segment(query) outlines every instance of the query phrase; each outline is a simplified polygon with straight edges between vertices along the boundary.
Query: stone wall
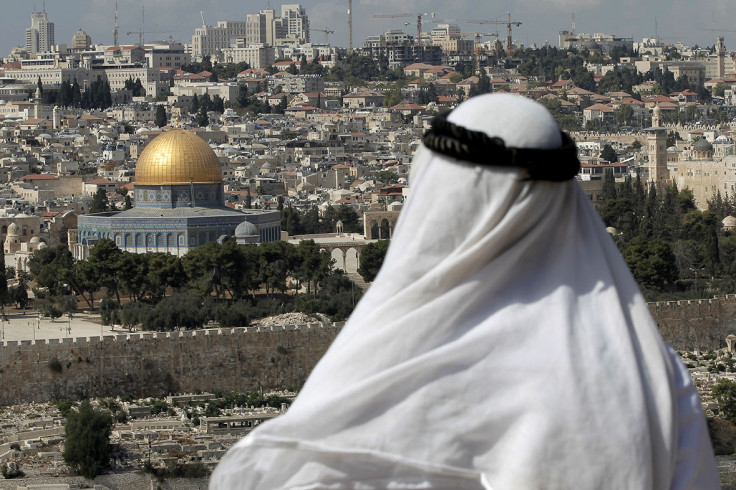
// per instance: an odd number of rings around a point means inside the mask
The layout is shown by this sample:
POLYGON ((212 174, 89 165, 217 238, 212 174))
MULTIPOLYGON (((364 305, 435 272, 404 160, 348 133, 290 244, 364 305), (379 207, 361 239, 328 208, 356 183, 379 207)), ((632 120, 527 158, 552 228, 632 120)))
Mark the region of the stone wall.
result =
MULTIPOLYGON (((112 336, 40 341, 5 342, 0 345, 0 406, 27 402, 94 397, 113 397, 129 393, 136 397, 154 396, 159 397, 174 393, 221 390, 242 392, 257 389, 299 388, 336 336, 342 324, 310 324, 286 327, 258 327, 155 333, 123 334, 112 336)), ((649 307, 665 340, 677 350, 705 350, 725 347, 725 336, 736 332, 736 296, 731 295, 705 300, 649 303, 649 307)))
POLYGON ((39 341, 5 342, 0 346, 0 405, 37 401, 94 397, 113 397, 129 393, 137 397, 153 396, 160 397, 172 393, 205 390, 247 391, 257 389, 299 388, 339 331, 341 324, 310 324, 298 326, 220 329, 159 333, 124 334, 112 336, 39 341))
POLYGON ((729 334, 736 334, 736 295, 716 296, 712 299, 660 302, 649 303, 650 310, 664 339, 676 350, 704 350, 717 349, 726 346, 725 339, 729 334))

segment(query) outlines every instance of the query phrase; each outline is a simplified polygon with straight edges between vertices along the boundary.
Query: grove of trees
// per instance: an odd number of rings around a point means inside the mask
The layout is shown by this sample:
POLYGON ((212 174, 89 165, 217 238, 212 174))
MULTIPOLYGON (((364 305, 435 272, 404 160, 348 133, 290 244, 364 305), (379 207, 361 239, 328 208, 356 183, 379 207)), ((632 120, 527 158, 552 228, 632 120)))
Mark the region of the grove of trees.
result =
POLYGON ((292 311, 327 314, 336 321, 349 316, 361 293, 341 270, 333 270, 330 255, 310 239, 294 246, 285 242, 237 245, 232 239, 221 244, 215 242, 196 248, 181 258, 162 253, 137 254, 119 250, 111 240, 103 239, 91 248, 88 260, 75 261, 66 246, 37 250, 29 259, 29 270, 36 283, 35 294, 41 310, 57 316, 75 309, 77 295, 91 308, 96 307, 95 298, 102 298, 98 305, 104 322, 153 330, 170 330, 184 328, 199 328, 213 320, 224 326, 247 326, 252 319, 292 311))
POLYGON ((709 201, 707 210, 701 211, 696 208, 691 191, 678 189, 675 185, 662 188, 644 185, 639 178, 629 179, 617 185, 609 171, 604 177, 603 202, 597 209, 605 224, 616 229, 614 238, 626 261, 647 299, 654 300, 701 297, 736 292, 736 283, 732 277, 736 269, 736 233, 722 230, 722 218, 736 213, 736 201, 722 199, 718 193, 709 201))

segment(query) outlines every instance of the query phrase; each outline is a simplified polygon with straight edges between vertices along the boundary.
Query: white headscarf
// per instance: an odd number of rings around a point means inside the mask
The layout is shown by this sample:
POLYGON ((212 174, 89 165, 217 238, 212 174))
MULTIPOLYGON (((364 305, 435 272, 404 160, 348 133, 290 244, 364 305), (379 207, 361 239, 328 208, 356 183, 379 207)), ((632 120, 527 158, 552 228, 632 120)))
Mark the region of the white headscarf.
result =
MULTIPOLYGON (((574 180, 558 183, 523 179, 519 170, 462 163, 421 147, 415 156, 410 176, 411 196, 404 206, 381 272, 286 414, 259 427, 230 450, 211 478, 211 488, 369 489, 378 488, 524 489, 614 488, 627 489, 718 488, 718 478, 698 396, 684 367, 662 341, 634 280, 587 198, 574 180)), ((465 101, 449 117, 450 122, 506 140, 506 145, 522 148, 555 148, 561 144, 559 128, 542 105, 514 95, 484 95, 465 101)))

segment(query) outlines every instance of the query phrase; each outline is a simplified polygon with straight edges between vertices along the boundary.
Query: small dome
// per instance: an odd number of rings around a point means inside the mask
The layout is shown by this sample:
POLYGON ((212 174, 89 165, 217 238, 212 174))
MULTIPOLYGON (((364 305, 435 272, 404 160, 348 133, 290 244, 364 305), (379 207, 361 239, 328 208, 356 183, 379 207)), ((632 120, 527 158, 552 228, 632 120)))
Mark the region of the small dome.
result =
POLYGON ((696 141, 693 147, 694 152, 695 151, 713 151, 713 146, 707 140, 703 138, 696 141))
POLYGON ((727 216, 722 220, 722 224, 724 229, 729 229, 731 230, 736 229, 736 217, 732 216, 727 216))
POLYGON ((37 244, 41 242, 41 239, 37 236, 33 236, 29 241, 30 244, 37 244))
POLYGON ((259 236, 260 233, 257 227, 252 223, 248 221, 244 221, 237 226, 235 230, 235 236, 238 237, 259 236))
POLYGON ((222 235, 217 238, 217 243, 221 245, 231 239, 229 235, 222 235))
POLYGON ((7 231, 7 235, 19 235, 19 229, 17 224, 16 223, 12 223, 8 226, 7 231))

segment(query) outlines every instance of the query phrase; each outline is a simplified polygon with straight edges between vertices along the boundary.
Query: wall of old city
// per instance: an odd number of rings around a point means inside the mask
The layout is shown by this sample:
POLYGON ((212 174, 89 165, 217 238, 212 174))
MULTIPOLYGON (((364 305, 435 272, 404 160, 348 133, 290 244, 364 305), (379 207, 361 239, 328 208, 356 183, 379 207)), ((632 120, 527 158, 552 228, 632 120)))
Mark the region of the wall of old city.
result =
POLYGON ((726 347, 725 338, 731 334, 736 334, 736 295, 716 296, 711 299, 675 301, 649 303, 650 310, 664 339, 676 350, 708 350, 726 347))
POLYGON ((37 401, 94 397, 113 397, 129 393, 137 397, 164 396, 172 393, 221 390, 239 391, 299 388, 332 341, 341 325, 308 324, 299 326, 221 329, 159 333, 123 334, 112 336, 39 341, 5 342, 0 346, 0 405, 37 401))
MULTIPOLYGON (((136 397, 154 396, 159 397, 173 393, 222 390, 239 391, 299 388, 335 337, 342 324, 323 325, 315 323, 306 325, 217 329, 178 332, 121 334, 113 336, 16 342, 10 341, 0 344, 0 405, 37 401, 94 397, 113 397, 130 393, 136 397)), ((649 307, 665 340, 677 350, 707 350, 725 346, 725 336, 736 333, 736 295, 729 295, 706 300, 679 301, 650 303, 649 307)))

